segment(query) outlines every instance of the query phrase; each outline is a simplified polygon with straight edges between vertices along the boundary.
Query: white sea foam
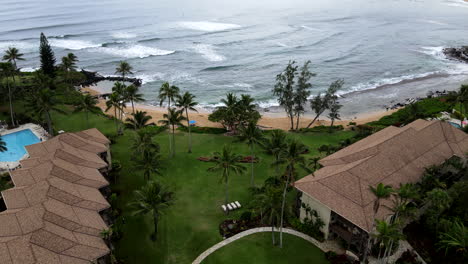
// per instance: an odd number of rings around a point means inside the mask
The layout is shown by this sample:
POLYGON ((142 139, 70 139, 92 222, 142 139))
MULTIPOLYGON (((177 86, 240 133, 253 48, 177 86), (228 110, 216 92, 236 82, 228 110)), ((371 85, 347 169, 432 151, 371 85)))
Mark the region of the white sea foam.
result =
POLYGON ((2 50, 2 51, 7 49, 10 47, 14 47, 20 50, 20 52, 31 51, 38 49, 38 45, 33 43, 22 41, 0 41, 0 50, 2 50))
POLYGON ((341 96, 349 93, 368 90, 372 90, 385 85, 390 85, 397 84, 404 81, 407 81, 415 79, 427 77, 435 74, 439 74, 442 72, 438 71, 432 71, 434 72, 430 72, 415 74, 405 75, 401 76, 388 78, 384 78, 377 80, 369 81, 371 82, 360 83, 351 87, 350 89, 346 90, 338 91, 337 94, 341 96))
POLYGON ((422 47, 420 48, 422 49, 417 51, 433 57, 440 60, 447 60, 443 52, 444 47, 442 46, 439 46, 435 47, 422 47))
POLYGON ((20 71, 23 72, 34 72, 40 68, 25 67, 24 68, 20 68, 20 71))
POLYGON ((300 27, 304 29, 306 29, 312 31, 323 31, 321 29, 313 28, 306 25, 301 25, 300 27))
POLYGON ((203 80, 200 79, 195 77, 188 73, 184 72, 168 72, 166 73, 156 72, 150 74, 146 73, 136 74, 135 77, 141 79, 143 83, 143 84, 152 82, 157 81, 167 81, 171 83, 174 82, 180 82, 203 83, 203 80))
POLYGON ((118 39, 129 39, 137 37, 138 36, 134 33, 126 32, 115 32, 111 34, 112 37, 118 39))
POLYGON ((445 1, 445 4, 449 6, 458 7, 463 7, 468 8, 468 2, 467 2, 463 0, 449 0, 445 1))
POLYGON ((103 52, 111 55, 128 58, 143 58, 151 56, 161 56, 173 54, 175 51, 166 50, 160 49, 153 47, 149 47, 141 45, 130 45, 132 46, 118 47, 100 47, 92 50, 98 52, 103 52))
POLYGON ((197 44, 194 46, 194 50, 208 60, 213 62, 217 62, 224 61, 226 58, 222 55, 218 54, 213 46, 209 44, 197 44))
POLYGON ((444 26, 448 26, 449 24, 442 22, 434 20, 418 20, 425 23, 426 23, 438 25, 444 26))
POLYGON ((102 45, 100 44, 93 43, 89 41, 80 40, 62 39, 50 39, 49 41, 52 46, 58 47, 71 50, 80 50, 82 49, 99 47, 102 45))
POLYGON ((291 47, 281 42, 276 42, 275 44, 281 47, 291 47))
POLYGON ((444 55, 443 51, 444 47, 440 46, 436 46, 438 47, 422 47, 420 51, 419 52, 426 54, 433 57, 438 60, 443 61, 445 64, 444 72, 448 74, 468 74, 468 64, 454 60, 450 60, 444 55))
POLYGON ((236 24, 222 23, 213 22, 205 21, 186 21, 182 22, 179 22, 177 26, 188 29, 202 31, 211 32, 228 30, 240 28, 241 26, 236 24))

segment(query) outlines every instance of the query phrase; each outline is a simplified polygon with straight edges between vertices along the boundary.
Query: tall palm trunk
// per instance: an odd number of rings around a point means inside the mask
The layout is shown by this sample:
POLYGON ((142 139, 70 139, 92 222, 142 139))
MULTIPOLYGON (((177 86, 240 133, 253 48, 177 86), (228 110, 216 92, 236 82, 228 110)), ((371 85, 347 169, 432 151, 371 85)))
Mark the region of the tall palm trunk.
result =
POLYGON ((9 95, 9 100, 10 112, 12 125, 13 127, 15 126, 14 117, 13 111, 12 98, 11 88, 9 84, 9 82, 7 79, 7 84, 9 95))
POLYGON ((185 111, 186 111, 187 124, 189 136, 189 140, 188 153, 192 153, 192 144, 191 129, 189 117, 188 113, 188 109, 186 107, 185 111))
POLYGON ((272 231, 272 244, 275 245, 276 244, 274 232, 274 226, 272 221, 272 228, 271 226, 272 230, 271 233, 272 231))
POLYGON ((46 111, 46 117, 48 125, 48 131, 50 136, 53 136, 54 133, 53 132, 52 122, 51 117, 49 111, 46 111))
POLYGON ((87 110, 85 110, 86 114, 86 123, 88 129, 89 127, 89 111, 87 110))
MULTIPOLYGON (((226 171, 225 180, 225 205, 227 205, 229 200, 228 185, 228 181, 229 175, 226 171)), ((229 210, 226 210, 226 214, 229 214, 229 210)))
POLYGON ((132 109, 132 113, 135 114, 134 101, 135 100, 131 99, 132 109))
POLYGON ((175 126, 176 125, 172 124, 172 146, 173 144, 172 153, 172 157, 176 156, 175 155, 175 147, 176 149, 175 142, 175 126))
MULTIPOLYGON (((9 88, 10 98, 10 110, 13 114, 12 115, 14 118, 14 110, 11 102, 12 100, 12 94, 9 88)), ((13 81, 13 91, 16 91, 16 81, 15 74, 12 75, 13 81)), ((19 125, 18 122, 13 119, 12 120, 13 126, 15 126, 19 125)), ((14 63, 15 70, 16 68, 17 70, 16 66, 16 63, 14 63)))
POLYGON ((250 144, 251 160, 251 175, 250 184, 253 188, 254 186, 254 159, 255 161, 254 150, 253 144, 254 143, 250 144))
POLYGON ((286 198, 287 190, 289 183, 289 181, 292 175, 292 173, 291 169, 287 170, 289 171, 288 175, 283 192, 283 197, 281 211, 280 230, 280 239, 279 237, 280 243, 279 247, 282 248, 283 242, 282 237, 283 239, 283 229, 284 213, 286 198))
POLYGON ((118 108, 114 107, 114 119, 116 127, 116 132, 118 135, 119 131, 119 130, 117 118, 118 118, 117 115, 117 109, 118 108))
POLYGON ((153 240, 154 242, 157 238, 158 228, 158 213, 154 212, 153 215, 154 227, 153 240))
POLYGON ((289 114, 290 122, 290 126, 291 124, 290 130, 294 130, 294 116, 292 112, 290 112, 289 114))

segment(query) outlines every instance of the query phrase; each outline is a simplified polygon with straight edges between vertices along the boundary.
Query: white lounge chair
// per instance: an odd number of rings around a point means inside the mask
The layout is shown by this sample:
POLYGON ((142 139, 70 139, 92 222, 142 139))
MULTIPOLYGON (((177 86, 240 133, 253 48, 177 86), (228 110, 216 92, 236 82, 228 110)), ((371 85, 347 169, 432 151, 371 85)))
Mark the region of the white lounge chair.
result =
POLYGON ((237 208, 236 204, 232 202, 233 203, 228 204, 233 208, 233 210, 237 209, 237 208))
POLYGON ((230 204, 227 204, 227 207, 230 211, 233 210, 233 209, 230 204))
POLYGON ((236 204, 238 208, 241 208, 241 204, 237 201, 235 201, 235 205, 236 204))
POLYGON ((221 206, 221 207, 224 212, 228 211, 227 210, 226 206, 224 205, 221 206))

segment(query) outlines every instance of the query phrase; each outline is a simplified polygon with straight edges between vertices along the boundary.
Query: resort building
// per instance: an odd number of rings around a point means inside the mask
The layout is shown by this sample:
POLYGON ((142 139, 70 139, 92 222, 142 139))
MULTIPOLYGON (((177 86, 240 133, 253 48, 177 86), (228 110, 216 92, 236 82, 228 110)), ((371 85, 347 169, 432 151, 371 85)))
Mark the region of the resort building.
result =
MULTIPOLYGON (((455 155, 462 157, 468 152, 468 135, 462 131, 445 122, 417 120, 401 128, 390 126, 319 161, 323 168, 295 182, 295 188, 302 192, 301 201, 316 210, 325 224, 322 230, 327 238, 339 237, 347 242, 350 247, 359 254, 364 251, 369 234, 372 230, 374 219, 386 219, 390 216, 391 212, 386 206, 380 206, 378 213, 374 218, 373 205, 376 199, 368 186, 375 186, 380 183, 398 188, 400 184, 418 182, 421 178, 425 169, 432 165, 438 165, 455 155)), ((385 200, 380 203, 391 207, 391 201, 385 200)), ((305 216, 305 212, 302 208, 300 214, 302 220, 305 216)))
POLYGON ((109 185, 103 174, 107 172, 109 166, 106 161, 110 161, 109 146, 109 140, 95 128, 75 133, 65 133, 43 142, 32 145, 26 146, 30 158, 21 161, 21 168, 10 172, 10 175, 15 187, 1 192, 7 210, 0 212, 0 264, 15 264, 40 263, 47 264, 74 263, 80 264, 96 262, 110 252, 108 247, 99 234, 108 227, 99 213, 111 207, 99 190, 109 185))

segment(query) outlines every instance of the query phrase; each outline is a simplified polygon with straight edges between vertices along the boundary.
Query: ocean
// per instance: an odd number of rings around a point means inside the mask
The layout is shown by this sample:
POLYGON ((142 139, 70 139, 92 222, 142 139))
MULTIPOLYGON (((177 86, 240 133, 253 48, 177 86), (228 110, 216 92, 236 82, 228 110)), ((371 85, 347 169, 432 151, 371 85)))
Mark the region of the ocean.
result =
POLYGON ((48 37, 58 59, 71 51, 79 57, 79 67, 106 75, 114 75, 118 61, 127 60, 134 68, 134 76, 143 79, 141 91, 149 104, 156 104, 157 92, 162 82, 167 81, 195 94, 201 105, 208 109, 214 107, 227 92, 251 94, 261 106, 272 112, 279 111, 271 91, 275 82, 275 76, 284 69, 289 60, 296 60, 299 65, 310 59, 312 63, 311 69, 318 75, 312 79, 312 95, 324 91, 333 80, 344 79, 346 84, 340 92, 344 116, 350 117, 369 111, 378 110, 409 97, 423 96, 430 90, 455 90, 462 83, 468 83, 468 65, 444 59, 442 48, 468 45, 468 3, 462 0, 351 0, 230 1, 202 0, 198 1, 178 0, 167 1, 133 0, 68 1, 50 0, 3 0, 0 12, 0 51, 14 45, 24 53, 26 60, 18 63, 24 72, 39 68, 38 50, 40 33, 44 32, 48 37))

